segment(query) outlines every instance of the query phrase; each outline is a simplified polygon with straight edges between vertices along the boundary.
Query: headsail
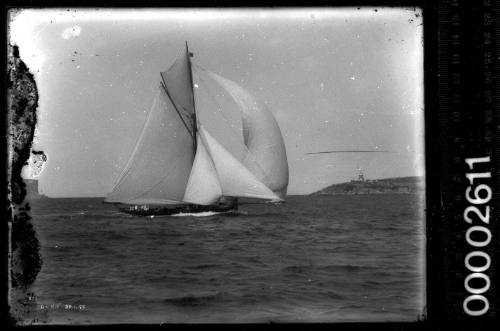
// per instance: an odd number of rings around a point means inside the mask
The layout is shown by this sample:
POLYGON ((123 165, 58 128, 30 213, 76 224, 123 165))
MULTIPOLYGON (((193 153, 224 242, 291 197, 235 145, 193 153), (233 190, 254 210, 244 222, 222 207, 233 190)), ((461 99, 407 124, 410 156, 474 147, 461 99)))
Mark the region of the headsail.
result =
POLYGON ((280 200, 280 198, 261 182, 242 164, 202 127, 199 130, 203 142, 207 147, 214 163, 222 191, 223 195, 227 196, 256 198, 274 200, 280 200))
POLYGON ((222 195, 222 191, 212 159, 199 134, 197 140, 197 150, 193 165, 184 196, 183 201, 196 204, 205 205, 209 205, 217 201, 222 195))
POLYGON ((236 83, 198 66, 192 68, 196 70, 198 75, 206 75, 222 86, 234 100, 241 113, 242 120, 244 144, 246 145, 247 153, 241 160, 250 171, 269 188, 280 197, 285 197, 289 178, 286 151, 282 135, 278 125, 274 117, 266 108, 266 107, 247 91, 236 83))
POLYGON ((133 204, 168 204, 177 203, 182 200, 194 158, 194 149, 191 136, 184 126, 173 105, 163 88, 160 87, 144 128, 144 132, 128 162, 129 165, 105 201, 133 204))

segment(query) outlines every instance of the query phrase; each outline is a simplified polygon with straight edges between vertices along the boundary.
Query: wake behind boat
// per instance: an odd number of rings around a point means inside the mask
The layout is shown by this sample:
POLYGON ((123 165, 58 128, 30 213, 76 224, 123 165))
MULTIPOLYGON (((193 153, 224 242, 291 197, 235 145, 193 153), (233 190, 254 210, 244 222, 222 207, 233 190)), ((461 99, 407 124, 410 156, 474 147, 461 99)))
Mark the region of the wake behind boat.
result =
POLYGON ((157 94, 135 147, 123 171, 110 194, 106 197, 105 202, 116 204, 121 211, 140 216, 177 214, 184 213, 224 212, 237 210, 238 198, 252 198, 264 202, 283 202, 288 184, 288 166, 285 147, 279 126, 271 113, 251 94, 238 84, 192 63, 187 43, 184 52, 168 70, 161 72, 157 94))

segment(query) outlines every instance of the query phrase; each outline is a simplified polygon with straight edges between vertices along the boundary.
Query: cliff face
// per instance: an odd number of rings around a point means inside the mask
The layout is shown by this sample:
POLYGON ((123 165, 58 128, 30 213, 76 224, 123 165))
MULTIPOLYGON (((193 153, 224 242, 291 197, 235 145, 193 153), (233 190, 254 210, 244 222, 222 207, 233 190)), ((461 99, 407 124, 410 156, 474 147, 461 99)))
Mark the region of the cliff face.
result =
POLYGON ((424 177, 400 177, 398 178, 393 178, 374 180, 358 181, 354 181, 332 185, 311 194, 313 195, 342 195, 369 194, 407 194, 424 192, 425 188, 425 181, 424 177))
POLYGON ((21 176, 21 172, 30 155, 36 121, 36 111, 38 104, 38 95, 36 83, 33 76, 25 64, 20 58, 18 46, 8 46, 8 80, 7 84, 8 92, 7 96, 8 108, 8 168, 7 178, 8 196, 7 205, 9 209, 7 215, 7 222, 11 225, 10 238, 10 256, 9 263, 11 298, 10 314, 13 324, 27 315, 26 308, 30 299, 29 289, 41 268, 40 245, 31 222, 30 207, 26 200, 26 185, 21 176))
POLYGON ((26 195, 25 200, 30 201, 45 198, 45 196, 39 193, 38 184, 38 180, 32 179, 24 179, 24 182, 26 186, 26 195))

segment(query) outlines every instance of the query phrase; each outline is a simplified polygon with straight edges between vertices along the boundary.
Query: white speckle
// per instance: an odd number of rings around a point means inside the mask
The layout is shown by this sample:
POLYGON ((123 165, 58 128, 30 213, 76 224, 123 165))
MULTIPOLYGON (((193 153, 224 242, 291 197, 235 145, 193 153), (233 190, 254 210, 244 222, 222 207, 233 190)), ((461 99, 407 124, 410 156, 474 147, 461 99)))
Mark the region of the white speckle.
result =
POLYGON ((350 78, 351 80, 355 80, 357 78, 355 76, 351 76, 350 78))
POLYGON ((81 27, 80 27, 76 25, 75 26, 69 27, 64 30, 63 31, 61 35, 62 38, 66 40, 70 39, 71 38, 75 38, 79 36, 81 32, 81 27))
POLYGON ((199 87, 198 84, 194 84, 194 87, 197 88, 199 87))

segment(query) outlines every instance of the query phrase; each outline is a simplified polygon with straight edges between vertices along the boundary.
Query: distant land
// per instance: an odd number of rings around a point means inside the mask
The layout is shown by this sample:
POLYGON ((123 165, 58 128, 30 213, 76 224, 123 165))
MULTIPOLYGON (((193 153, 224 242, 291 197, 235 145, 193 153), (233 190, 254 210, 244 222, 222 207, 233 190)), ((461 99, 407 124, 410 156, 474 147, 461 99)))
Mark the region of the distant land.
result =
POLYGON ((310 195, 346 195, 369 194, 405 194, 420 193, 425 191, 425 177, 421 176, 414 176, 412 177, 401 177, 370 180, 363 179, 359 180, 352 180, 349 182, 334 184, 313 193, 310 195))
MULTIPOLYGON (((425 191, 425 177, 421 176, 413 176, 411 177, 400 177, 380 179, 364 179, 352 180, 348 182, 331 185, 320 190, 310 194, 311 195, 350 195, 373 194, 405 194, 420 193, 425 191)), ((38 192, 38 180, 34 179, 24 179, 26 186, 27 196, 25 197, 29 200, 35 200, 48 197, 38 192)))

